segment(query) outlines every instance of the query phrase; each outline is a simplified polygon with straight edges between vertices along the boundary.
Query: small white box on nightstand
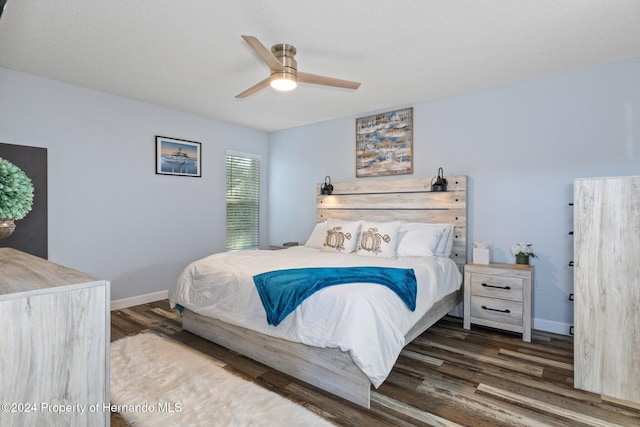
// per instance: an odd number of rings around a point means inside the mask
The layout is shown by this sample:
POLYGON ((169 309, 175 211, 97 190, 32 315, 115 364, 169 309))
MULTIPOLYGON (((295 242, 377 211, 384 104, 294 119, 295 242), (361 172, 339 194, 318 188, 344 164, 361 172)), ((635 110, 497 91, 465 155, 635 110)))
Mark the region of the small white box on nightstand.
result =
POLYGON ((483 264, 487 265, 491 263, 491 253, 489 248, 474 248, 473 251, 473 263, 476 264, 483 264))

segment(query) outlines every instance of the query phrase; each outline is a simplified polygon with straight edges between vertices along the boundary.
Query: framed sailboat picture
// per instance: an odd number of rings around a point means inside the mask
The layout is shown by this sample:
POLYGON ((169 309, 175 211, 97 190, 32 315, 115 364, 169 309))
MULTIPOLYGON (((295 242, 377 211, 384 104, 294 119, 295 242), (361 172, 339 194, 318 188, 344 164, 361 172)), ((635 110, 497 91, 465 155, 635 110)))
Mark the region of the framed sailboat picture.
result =
POLYGON ((369 116, 356 119, 356 177, 370 177, 413 173, 413 107, 369 116))
POLYGON ((156 136, 156 174, 201 177, 201 143, 179 139, 156 136))

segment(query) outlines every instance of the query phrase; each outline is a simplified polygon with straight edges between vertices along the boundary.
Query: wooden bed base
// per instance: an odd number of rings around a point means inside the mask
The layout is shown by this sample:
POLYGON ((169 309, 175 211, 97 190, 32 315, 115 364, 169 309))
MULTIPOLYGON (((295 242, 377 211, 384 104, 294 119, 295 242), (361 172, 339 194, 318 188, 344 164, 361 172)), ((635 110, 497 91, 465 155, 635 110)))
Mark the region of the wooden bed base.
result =
MULTIPOLYGON (((371 221, 399 221, 454 224, 454 229, 452 257, 462 273, 467 257, 467 176, 446 176, 449 183, 447 192, 431 192, 431 178, 414 178, 334 183, 333 195, 320 195, 321 184, 317 184, 317 221, 324 221, 328 219, 355 220, 366 218, 371 221)), ((183 315, 183 327, 187 330, 257 361, 364 407, 370 408, 370 380, 354 363, 349 354, 335 348, 319 348, 275 338, 200 315, 185 308, 183 315)), ((458 305, 462 300, 462 291, 458 290, 435 304, 405 336, 405 344, 410 342, 458 305)))
MULTIPOLYGON (((353 361, 348 353, 336 348, 320 348, 272 337, 244 328, 226 323, 216 319, 200 315, 186 308, 183 313, 183 328, 202 337, 287 374, 366 408, 370 408, 370 380, 353 361)), ((445 315, 462 300, 462 290, 450 294, 435 304, 405 336, 405 342, 409 343, 445 315)))

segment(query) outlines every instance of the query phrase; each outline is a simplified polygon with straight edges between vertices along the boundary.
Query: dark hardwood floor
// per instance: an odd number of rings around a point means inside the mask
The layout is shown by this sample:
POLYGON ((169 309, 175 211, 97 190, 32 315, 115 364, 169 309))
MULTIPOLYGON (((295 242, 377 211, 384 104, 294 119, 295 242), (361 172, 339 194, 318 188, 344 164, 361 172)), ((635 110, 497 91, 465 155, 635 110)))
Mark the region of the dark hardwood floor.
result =
MULTIPOLYGON (((380 388, 372 391, 371 410, 366 410, 182 330, 180 316, 165 300, 111 312, 111 336, 113 340, 146 331, 163 334, 226 363, 227 369, 301 404, 339 426, 495 426, 640 426, 640 407, 634 408, 603 400, 600 396, 573 388, 573 342, 571 337, 534 331, 532 343, 523 342, 520 335, 473 326, 471 331, 463 330, 461 319, 446 317, 416 339, 404 349, 390 375, 380 388)), ((129 426, 119 414, 112 414, 111 426, 129 426)))

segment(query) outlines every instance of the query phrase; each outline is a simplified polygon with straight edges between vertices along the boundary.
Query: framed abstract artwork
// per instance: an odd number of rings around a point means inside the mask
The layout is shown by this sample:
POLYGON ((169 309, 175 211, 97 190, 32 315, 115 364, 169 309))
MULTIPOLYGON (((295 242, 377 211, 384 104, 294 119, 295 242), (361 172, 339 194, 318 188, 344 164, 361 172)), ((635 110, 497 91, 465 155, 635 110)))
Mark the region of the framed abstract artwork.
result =
POLYGON ((369 116, 356 119, 356 177, 370 177, 392 175, 409 174, 413 173, 413 107, 369 116))
POLYGON ((156 174, 201 177, 201 143, 190 141, 160 136, 156 136, 156 174))

